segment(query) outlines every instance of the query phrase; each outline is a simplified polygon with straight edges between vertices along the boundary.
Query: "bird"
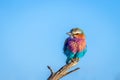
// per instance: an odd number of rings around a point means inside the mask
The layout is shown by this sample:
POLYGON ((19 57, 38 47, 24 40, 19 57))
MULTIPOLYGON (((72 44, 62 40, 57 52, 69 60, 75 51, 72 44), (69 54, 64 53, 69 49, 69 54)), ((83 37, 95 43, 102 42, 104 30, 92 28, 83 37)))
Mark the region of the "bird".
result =
POLYGON ((66 64, 70 63, 74 58, 77 62, 86 54, 87 50, 87 47, 85 34, 83 30, 79 28, 73 28, 69 31, 71 32, 66 33, 70 36, 65 40, 63 50, 65 55, 67 56, 66 63, 66 64))

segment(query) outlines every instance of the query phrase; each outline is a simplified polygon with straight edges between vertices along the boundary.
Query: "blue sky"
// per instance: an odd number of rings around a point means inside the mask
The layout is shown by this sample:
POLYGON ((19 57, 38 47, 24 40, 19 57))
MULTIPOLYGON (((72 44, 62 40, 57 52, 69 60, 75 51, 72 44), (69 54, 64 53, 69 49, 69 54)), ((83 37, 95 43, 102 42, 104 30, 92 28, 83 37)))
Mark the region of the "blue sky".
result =
POLYGON ((0 0, 0 80, 46 80, 50 73, 46 66, 49 65, 56 71, 65 64, 66 57, 62 52, 64 40, 68 37, 66 34, 71 28, 78 27, 83 29, 86 35, 87 39, 88 51, 85 56, 81 60, 78 65, 73 68, 79 67, 82 69, 65 77, 61 80, 114 80, 120 80, 120 60, 119 56, 120 56, 119 52, 120 48, 119 49, 120 42, 119 44, 120 38, 120 26, 119 28, 120 22, 120 1, 118 0, 76 0, 48 0, 50 1, 44 0, 0 0))

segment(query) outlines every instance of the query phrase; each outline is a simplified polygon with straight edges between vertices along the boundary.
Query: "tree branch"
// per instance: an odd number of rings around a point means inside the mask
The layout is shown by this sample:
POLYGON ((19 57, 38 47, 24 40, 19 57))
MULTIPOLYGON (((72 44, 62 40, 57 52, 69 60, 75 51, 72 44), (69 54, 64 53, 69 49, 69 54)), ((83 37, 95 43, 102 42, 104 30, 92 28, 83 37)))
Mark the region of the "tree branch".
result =
POLYGON ((48 68, 51 72, 51 74, 48 79, 49 80, 58 80, 67 75, 78 70, 79 69, 81 68, 77 68, 68 72, 68 70, 72 68, 73 66, 77 65, 78 61, 77 59, 73 59, 73 61, 72 59, 70 63, 65 65, 58 70, 57 72, 53 73, 53 69, 52 71, 51 67, 48 66, 48 68))

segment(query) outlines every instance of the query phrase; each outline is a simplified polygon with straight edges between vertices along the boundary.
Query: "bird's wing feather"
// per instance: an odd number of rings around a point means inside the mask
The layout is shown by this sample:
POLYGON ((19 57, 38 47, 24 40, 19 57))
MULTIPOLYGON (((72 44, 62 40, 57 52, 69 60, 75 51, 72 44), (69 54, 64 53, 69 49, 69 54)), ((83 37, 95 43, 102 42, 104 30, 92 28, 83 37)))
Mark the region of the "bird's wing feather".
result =
POLYGON ((64 43, 64 45, 63 49, 64 53, 66 52, 67 48, 67 38, 64 43))

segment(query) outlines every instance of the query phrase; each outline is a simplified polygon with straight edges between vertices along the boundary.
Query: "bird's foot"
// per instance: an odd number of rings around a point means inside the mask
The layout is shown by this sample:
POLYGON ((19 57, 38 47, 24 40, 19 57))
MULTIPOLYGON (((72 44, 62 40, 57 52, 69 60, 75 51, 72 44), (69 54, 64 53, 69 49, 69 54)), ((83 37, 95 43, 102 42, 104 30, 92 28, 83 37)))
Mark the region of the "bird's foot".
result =
POLYGON ((79 62, 80 59, 79 58, 75 58, 75 61, 78 62, 79 62))
POLYGON ((75 60, 76 59, 71 59, 71 62, 74 62, 75 60))

